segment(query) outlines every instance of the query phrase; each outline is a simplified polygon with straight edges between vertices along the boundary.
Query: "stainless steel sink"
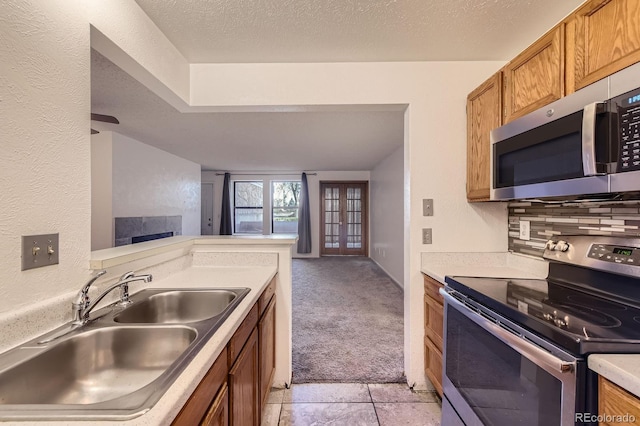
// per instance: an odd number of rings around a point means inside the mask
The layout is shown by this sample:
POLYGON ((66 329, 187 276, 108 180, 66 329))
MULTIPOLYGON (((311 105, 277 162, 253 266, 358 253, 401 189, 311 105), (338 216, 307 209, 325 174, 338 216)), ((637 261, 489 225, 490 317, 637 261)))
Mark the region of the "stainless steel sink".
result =
POLYGON ((203 290, 192 289, 194 290, 184 290, 166 291, 141 297, 139 301, 127 307, 119 314, 114 317, 115 322, 126 323, 188 323, 202 321, 221 314, 238 296, 241 292, 235 289, 203 290))
POLYGON ((180 356, 195 339, 197 334, 195 329, 181 326, 171 328, 109 327, 87 331, 64 340, 45 351, 0 374, 0 399, 3 404, 93 404, 114 399, 130 393, 147 385, 156 379, 180 356))
POLYGON ((156 403, 249 291, 248 287, 231 289, 148 289, 131 296, 133 304, 123 308, 111 304, 93 313, 94 320, 83 326, 66 325, 0 355, 0 420, 58 419, 95 420, 101 419, 124 420, 133 418, 145 413, 156 403))

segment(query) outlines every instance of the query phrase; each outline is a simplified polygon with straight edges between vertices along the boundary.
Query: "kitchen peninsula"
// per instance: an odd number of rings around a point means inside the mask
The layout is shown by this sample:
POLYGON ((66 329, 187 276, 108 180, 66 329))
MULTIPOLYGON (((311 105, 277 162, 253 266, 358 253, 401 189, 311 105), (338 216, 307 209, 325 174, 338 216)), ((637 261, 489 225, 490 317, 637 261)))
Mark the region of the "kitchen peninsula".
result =
MULTIPOLYGON (((89 266, 93 271, 104 270, 108 272, 93 285, 102 290, 117 280, 120 275, 131 270, 143 274, 152 274, 154 279, 150 284, 135 283, 129 288, 132 295, 144 288, 248 287, 250 291, 152 408, 144 414, 129 420, 103 420, 100 424, 120 424, 141 425, 170 424, 234 334, 266 288, 275 280, 275 296, 278 301, 275 312, 276 333, 274 386, 283 387, 291 382, 291 251, 297 236, 207 237, 189 237, 181 236, 92 252, 89 266)), ((70 320, 70 306, 74 292, 55 299, 38 303, 0 318, 0 326, 9 333, 3 333, 0 343, 0 349, 4 351, 50 330, 70 320)), ((71 419, 60 421, 43 420, 41 424, 69 424, 71 419)), ((85 420, 74 419, 73 424, 96 424, 96 420, 85 420)), ((109 298, 102 305, 110 304, 115 299, 109 298)), ((16 421, 5 424, 26 424, 16 421)))

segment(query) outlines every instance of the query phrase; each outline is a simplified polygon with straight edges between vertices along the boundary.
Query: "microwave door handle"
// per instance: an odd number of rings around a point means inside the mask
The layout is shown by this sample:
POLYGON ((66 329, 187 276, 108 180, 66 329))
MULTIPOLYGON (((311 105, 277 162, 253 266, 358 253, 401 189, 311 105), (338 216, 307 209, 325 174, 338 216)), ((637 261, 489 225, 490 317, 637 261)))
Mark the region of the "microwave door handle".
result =
POLYGON ((598 175, 596 164, 596 145, 595 141, 596 127, 596 116, 598 112, 598 107, 605 104, 601 102, 595 102, 585 106, 583 111, 582 132, 582 159, 584 176, 593 176, 598 175))

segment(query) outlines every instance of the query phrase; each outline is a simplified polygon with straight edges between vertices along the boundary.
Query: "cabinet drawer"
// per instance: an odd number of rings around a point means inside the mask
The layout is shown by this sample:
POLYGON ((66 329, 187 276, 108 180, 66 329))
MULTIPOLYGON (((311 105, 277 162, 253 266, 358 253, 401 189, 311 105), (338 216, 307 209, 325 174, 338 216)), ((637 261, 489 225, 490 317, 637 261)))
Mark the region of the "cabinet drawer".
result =
POLYGON ((438 281, 424 274, 424 284, 425 294, 429 296, 442 305, 444 304, 444 298, 439 294, 439 289, 444 287, 444 285, 438 281))
POLYGON ((433 342, 429 338, 425 337, 425 373, 434 386, 439 395, 442 397, 443 392, 442 387, 442 355, 433 342))
POLYGON ((275 294, 276 278, 274 277, 268 285, 260 297, 258 302, 259 310, 259 316, 262 317, 273 295, 275 294))
POLYGON ((231 367, 236 359, 242 348, 256 326, 258 321, 258 305, 256 302, 247 316, 235 333, 229 342, 228 347, 228 366, 231 367))
POLYGON ((434 343, 441 353, 443 349, 443 306, 429 296, 425 295, 424 299, 425 305, 424 304, 425 314, 425 333, 434 343))

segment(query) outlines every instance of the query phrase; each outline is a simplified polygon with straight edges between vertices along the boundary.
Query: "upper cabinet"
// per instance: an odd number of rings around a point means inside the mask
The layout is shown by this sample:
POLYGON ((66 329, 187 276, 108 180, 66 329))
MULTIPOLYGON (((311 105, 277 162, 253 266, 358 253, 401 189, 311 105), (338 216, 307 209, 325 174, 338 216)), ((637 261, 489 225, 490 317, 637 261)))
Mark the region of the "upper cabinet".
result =
POLYGON ((640 0, 589 0, 511 61, 499 72, 468 95, 467 103, 467 197, 469 201, 485 201, 489 199, 490 183, 490 141, 489 134, 491 130, 540 108, 558 99, 640 61, 640 0))
POLYGON ((550 31, 505 66, 503 70, 504 86, 505 123, 522 116, 562 97, 564 93, 564 23, 550 31))
POLYGON ((469 94, 467 100, 467 197, 469 201, 489 201, 490 177, 490 130, 502 124, 502 74, 498 72, 469 94))
POLYGON ((626 67, 640 61, 640 0, 589 0, 567 19, 567 27, 568 35, 566 48, 568 57, 567 66, 567 92, 571 93, 626 67))

